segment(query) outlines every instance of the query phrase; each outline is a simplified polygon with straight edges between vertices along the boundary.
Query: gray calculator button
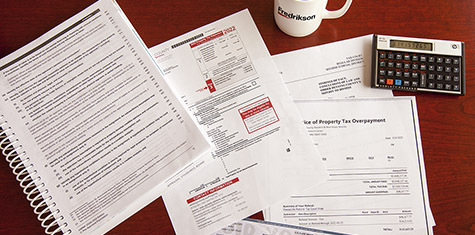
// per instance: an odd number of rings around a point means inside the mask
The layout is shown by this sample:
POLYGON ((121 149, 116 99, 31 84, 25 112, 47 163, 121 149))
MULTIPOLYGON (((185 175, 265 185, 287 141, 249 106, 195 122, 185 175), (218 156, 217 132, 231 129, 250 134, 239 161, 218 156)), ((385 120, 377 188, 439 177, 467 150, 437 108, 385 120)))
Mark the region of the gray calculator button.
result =
POLYGON ((422 73, 420 75, 421 80, 420 78, 420 86, 422 87, 426 87, 426 74, 422 73))

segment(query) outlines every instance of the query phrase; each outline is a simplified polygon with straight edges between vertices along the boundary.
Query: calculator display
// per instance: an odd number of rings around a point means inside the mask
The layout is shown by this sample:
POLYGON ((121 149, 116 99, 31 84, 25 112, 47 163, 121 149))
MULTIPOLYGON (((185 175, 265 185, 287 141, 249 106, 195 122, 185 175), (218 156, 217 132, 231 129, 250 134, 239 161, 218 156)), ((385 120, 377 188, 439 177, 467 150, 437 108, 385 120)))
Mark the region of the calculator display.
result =
POLYGON ((395 48, 412 49, 423 50, 432 51, 432 43, 418 42, 411 41, 395 40, 390 40, 390 47, 395 48))

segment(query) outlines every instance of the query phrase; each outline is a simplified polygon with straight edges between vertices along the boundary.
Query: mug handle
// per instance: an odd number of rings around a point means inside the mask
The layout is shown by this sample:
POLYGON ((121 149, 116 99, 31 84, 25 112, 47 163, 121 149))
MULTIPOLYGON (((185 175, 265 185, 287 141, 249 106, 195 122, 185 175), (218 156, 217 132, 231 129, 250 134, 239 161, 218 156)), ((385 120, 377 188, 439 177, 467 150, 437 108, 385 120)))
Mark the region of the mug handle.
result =
POLYGON ((352 0, 347 0, 343 7, 338 10, 333 11, 329 11, 325 9, 324 13, 322 18, 325 19, 333 19, 338 18, 342 16, 346 13, 350 6, 352 2, 352 0))

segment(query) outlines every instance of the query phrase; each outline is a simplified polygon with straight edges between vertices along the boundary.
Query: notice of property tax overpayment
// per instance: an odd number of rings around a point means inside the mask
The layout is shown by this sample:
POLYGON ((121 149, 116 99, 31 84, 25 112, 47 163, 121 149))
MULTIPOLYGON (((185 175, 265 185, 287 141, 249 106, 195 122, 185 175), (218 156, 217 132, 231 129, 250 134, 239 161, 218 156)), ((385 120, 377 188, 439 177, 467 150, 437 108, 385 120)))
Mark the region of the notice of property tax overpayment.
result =
POLYGON ((273 205, 264 214, 266 220, 353 234, 432 234, 432 228, 435 224, 430 210, 415 97, 392 97, 391 90, 370 89, 371 35, 346 40, 272 56, 281 73, 294 99, 312 138, 327 167, 330 176, 327 182, 317 185, 286 200, 273 205), (355 97, 374 97, 361 99, 355 97), (305 61, 300 64, 295 61, 305 61))

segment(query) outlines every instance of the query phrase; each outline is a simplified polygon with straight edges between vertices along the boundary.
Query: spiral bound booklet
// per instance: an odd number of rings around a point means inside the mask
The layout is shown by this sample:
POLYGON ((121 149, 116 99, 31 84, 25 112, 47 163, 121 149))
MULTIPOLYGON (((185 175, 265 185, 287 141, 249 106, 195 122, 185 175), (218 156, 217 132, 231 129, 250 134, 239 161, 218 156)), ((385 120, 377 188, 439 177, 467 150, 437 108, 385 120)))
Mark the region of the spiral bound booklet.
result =
POLYGON ((161 183, 208 150, 209 144, 176 96, 172 88, 166 83, 144 44, 114 0, 100 0, 24 47, 0 60, 0 147, 11 167, 47 234, 63 233, 68 234, 100 234, 106 232, 161 195, 161 183))

